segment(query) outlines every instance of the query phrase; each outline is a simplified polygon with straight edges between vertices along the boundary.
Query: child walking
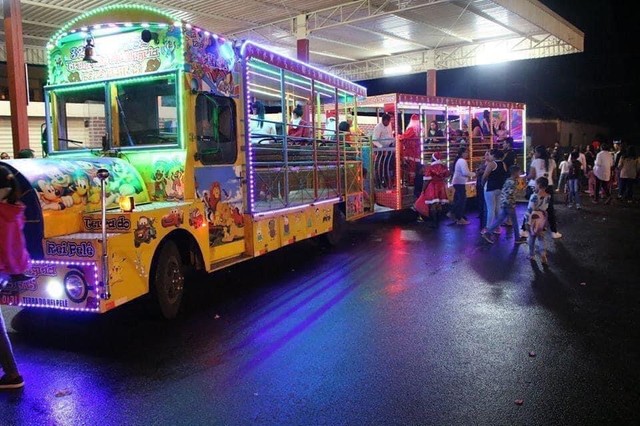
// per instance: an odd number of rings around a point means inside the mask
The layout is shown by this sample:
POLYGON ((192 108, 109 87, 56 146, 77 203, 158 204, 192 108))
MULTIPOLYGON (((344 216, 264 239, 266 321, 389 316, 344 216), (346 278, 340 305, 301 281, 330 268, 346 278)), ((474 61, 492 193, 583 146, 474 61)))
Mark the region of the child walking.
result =
POLYGON ((568 198, 568 207, 570 208, 575 205, 576 209, 581 209, 580 198, 580 182, 583 177, 583 173, 582 164, 579 160, 579 153, 575 151, 571 153, 569 170, 567 176, 568 198))
POLYGON ((541 244, 541 261, 543 265, 547 265, 548 263, 544 237, 544 233, 547 220, 547 211, 549 206, 551 195, 549 192, 549 180, 545 177, 540 177, 536 179, 536 191, 532 194, 528 204, 527 211, 525 215, 529 234, 528 240, 529 250, 529 259, 535 261, 536 240, 539 240, 541 244))
MULTIPOLYGON (((25 207, 20 201, 20 191, 15 177, 8 168, 0 166, 0 287, 20 281, 28 280, 33 278, 25 274, 29 264, 29 255, 27 251, 23 230, 25 219, 24 213, 25 207)), ((0 365, 5 373, 0 379, 0 390, 15 389, 24 387, 24 380, 19 373, 2 314, 0 311, 0 365)))
MULTIPOLYGON (((521 171, 520 166, 514 165, 509 168, 510 175, 505 181, 502 187, 500 197, 500 210, 498 215, 492 224, 487 228, 482 230, 481 233, 482 237, 488 242, 492 244, 495 242, 491 235, 503 223, 505 219, 509 218, 513 224, 517 224, 515 191, 516 185, 516 180, 519 176, 521 171)), ((519 231, 517 226, 512 226, 514 237, 514 244, 518 244, 526 242, 526 238, 520 238, 519 231)))

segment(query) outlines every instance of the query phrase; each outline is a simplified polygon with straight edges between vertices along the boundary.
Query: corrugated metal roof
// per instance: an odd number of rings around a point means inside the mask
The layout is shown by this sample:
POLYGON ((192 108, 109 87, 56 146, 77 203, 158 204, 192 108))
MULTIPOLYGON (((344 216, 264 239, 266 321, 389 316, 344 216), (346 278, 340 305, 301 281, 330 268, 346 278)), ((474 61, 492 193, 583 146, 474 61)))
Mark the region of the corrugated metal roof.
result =
MULTIPOLYGON (((170 13, 180 19, 227 37, 247 39, 273 46, 278 52, 296 56, 296 25, 306 18, 307 36, 310 40, 311 62, 352 79, 379 77, 387 65, 409 64, 413 73, 429 68, 442 69, 474 65, 494 50, 502 60, 533 58, 579 52, 583 50, 583 33, 536 0, 331 0, 286 1, 282 0, 160 0, 156 1, 86 0, 22 0, 24 45, 31 50, 43 50, 47 40, 63 24, 83 13, 104 6, 118 4, 136 4, 150 6, 170 13)), ((33 52, 26 60, 37 61, 44 57, 41 52, 33 52)))

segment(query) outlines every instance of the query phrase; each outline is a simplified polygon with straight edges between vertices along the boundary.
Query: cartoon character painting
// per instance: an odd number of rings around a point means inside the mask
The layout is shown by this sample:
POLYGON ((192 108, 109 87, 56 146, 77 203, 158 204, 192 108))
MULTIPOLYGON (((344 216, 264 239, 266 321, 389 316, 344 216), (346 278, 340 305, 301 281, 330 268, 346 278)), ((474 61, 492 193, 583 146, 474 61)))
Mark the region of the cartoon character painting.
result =
POLYGON ((190 210, 189 215, 189 223, 191 227, 198 228, 204 225, 204 216, 201 211, 197 208, 190 210))
POLYGON ((178 227, 183 224, 184 220, 183 219, 183 215, 184 217, 183 211, 176 208, 170 210, 168 214, 162 217, 161 221, 161 225, 165 228, 174 226, 178 227))
POLYGON ((42 210, 63 210, 66 208, 73 206, 74 202, 72 196, 62 196, 60 193, 49 180, 41 180, 43 179, 37 181, 38 189, 38 194, 42 210))
POLYGON ((89 195, 90 184, 89 179, 85 173, 81 170, 77 170, 73 176, 72 187, 73 191, 71 196, 75 205, 85 205, 88 203, 89 195))
POLYGON ((141 216, 138 221, 136 229, 134 233, 134 244, 137 249, 143 243, 150 243, 152 239, 156 238, 157 234, 156 230, 154 226, 154 219, 145 216, 141 216))
POLYGON ((152 197, 155 200, 163 200, 166 195, 166 180, 163 169, 158 168, 153 176, 154 190, 152 197))

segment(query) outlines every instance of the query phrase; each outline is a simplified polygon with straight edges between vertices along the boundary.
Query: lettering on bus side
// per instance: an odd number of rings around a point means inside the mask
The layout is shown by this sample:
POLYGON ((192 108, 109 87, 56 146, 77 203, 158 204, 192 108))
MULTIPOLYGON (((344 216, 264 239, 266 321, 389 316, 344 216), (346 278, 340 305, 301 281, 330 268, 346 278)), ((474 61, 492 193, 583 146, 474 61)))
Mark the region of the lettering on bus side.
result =
MULTIPOLYGON (((125 232, 131 230, 131 223, 130 219, 125 215, 119 216, 106 219, 106 226, 108 231, 118 231, 125 232)), ((102 229, 102 223, 101 218, 97 217, 89 216, 84 216, 83 221, 85 230, 89 232, 94 231, 98 231, 102 229)))
POLYGON ((22 303, 24 304, 44 306, 51 307, 69 307, 68 301, 64 299, 51 299, 35 297, 22 297, 22 303))
POLYGON ((95 249, 91 242, 80 242, 78 243, 70 241, 55 242, 53 241, 47 241, 45 245, 45 255, 49 256, 66 257, 70 257, 93 258, 95 255, 95 249))

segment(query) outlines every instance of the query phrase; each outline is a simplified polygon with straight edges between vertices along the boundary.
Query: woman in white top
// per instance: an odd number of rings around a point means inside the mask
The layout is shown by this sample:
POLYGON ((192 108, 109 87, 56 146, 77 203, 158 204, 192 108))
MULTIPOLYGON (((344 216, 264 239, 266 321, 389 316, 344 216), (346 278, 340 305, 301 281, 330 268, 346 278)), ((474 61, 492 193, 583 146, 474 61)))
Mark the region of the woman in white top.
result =
POLYGON ((453 211, 455 223, 459 225, 466 225, 470 223, 465 217, 466 197, 466 181, 475 177, 475 173, 471 172, 469 169, 467 161, 469 154, 466 147, 459 148, 457 157, 454 163, 454 173, 451 181, 454 188, 453 211))
POLYGON ((527 179, 536 179, 540 177, 546 177, 549 183, 548 191, 551 195, 547 212, 547 220, 552 234, 552 238, 557 239, 562 237, 562 234, 557 231, 557 224, 555 215, 553 194, 554 192, 554 183, 556 167, 556 162, 552 159, 544 146, 536 146, 534 153, 534 159, 531 163, 530 171, 527 179))
POLYGON ((603 143, 601 146, 601 150, 596 156, 593 170, 596 180, 595 186, 594 203, 598 203, 599 201, 601 188, 605 196, 604 204, 609 204, 611 200, 610 188, 611 172, 614 165, 614 160, 607 143, 603 143))
POLYGON ((494 130, 496 142, 502 142, 507 139, 506 138, 510 136, 509 133, 509 129, 508 131, 506 127, 506 123, 504 120, 499 123, 498 128, 494 130))
POLYGON ((252 105, 252 107, 254 114, 250 119, 250 124, 249 128, 251 135, 251 139, 252 143, 258 143, 262 141, 267 141, 274 142, 273 138, 276 134, 275 123, 264 121, 265 115, 265 108, 263 103, 259 101, 255 101, 252 105))

